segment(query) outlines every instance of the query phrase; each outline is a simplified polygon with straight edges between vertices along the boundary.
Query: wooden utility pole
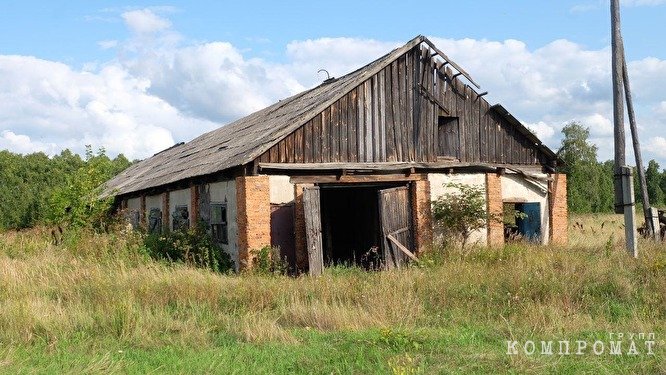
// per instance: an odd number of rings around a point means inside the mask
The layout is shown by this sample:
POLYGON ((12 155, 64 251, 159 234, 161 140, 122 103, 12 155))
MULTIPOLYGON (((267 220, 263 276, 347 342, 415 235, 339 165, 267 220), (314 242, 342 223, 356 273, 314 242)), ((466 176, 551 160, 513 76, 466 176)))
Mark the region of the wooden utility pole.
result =
MULTIPOLYGON (((611 0, 612 64, 613 98, 615 161, 614 166, 614 179, 615 213, 624 213, 626 248, 633 257, 637 257, 635 206, 633 195, 633 181, 631 168, 626 166, 625 149, 624 116, 624 96, 623 87, 626 82, 624 51, 620 25, 620 9, 619 0, 611 0)), ((634 154, 640 154, 640 149, 636 149, 634 154)), ((635 147, 638 143, 636 137, 634 143, 635 147)), ((635 129, 631 128, 633 135, 635 129)))
POLYGON ((626 164, 625 151, 624 110, 623 84, 622 73, 622 52, 621 48, 622 40, 620 26, 620 15, 619 0, 611 0, 611 13, 612 73, 613 101, 614 131, 614 205, 616 214, 624 213, 624 203, 622 187, 621 168, 626 164))
POLYGON ((630 126, 637 171, 639 179, 642 197, 643 210, 647 231, 648 229, 650 235, 656 240, 658 237, 658 229, 653 226, 654 222, 647 189, 645 170, 644 170, 635 116, 626 60, 624 54, 624 49, 622 46, 623 74, 623 80, 630 126))

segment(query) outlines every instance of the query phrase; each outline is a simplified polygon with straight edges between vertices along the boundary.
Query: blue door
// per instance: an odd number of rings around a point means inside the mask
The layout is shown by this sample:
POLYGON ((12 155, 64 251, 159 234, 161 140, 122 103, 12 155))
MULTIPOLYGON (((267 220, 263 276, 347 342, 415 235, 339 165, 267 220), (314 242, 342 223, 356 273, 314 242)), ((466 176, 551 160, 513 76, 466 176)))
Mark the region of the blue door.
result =
POLYGON ((527 240, 535 242, 540 242, 541 238, 541 214, 540 203, 536 202, 532 202, 528 203, 524 203, 516 204, 516 210, 525 214, 526 218, 517 218, 516 221, 519 233, 527 240))

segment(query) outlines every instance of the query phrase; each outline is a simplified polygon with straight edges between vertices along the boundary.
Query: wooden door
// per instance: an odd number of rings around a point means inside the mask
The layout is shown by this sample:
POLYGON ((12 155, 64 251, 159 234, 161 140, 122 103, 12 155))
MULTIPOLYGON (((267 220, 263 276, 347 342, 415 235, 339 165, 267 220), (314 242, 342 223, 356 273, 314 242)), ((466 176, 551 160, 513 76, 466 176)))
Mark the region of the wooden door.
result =
POLYGON ((382 248, 384 266, 388 268, 399 267, 409 258, 415 259, 412 249, 413 247, 412 218, 410 206, 409 191, 408 187, 397 187, 379 191, 379 199, 380 221, 383 238, 383 250, 382 248))
POLYGON ((321 275, 323 271, 323 259, 322 242, 321 219, 320 196, 319 187, 306 187, 303 191, 303 198, 304 216, 308 257, 310 275, 321 275))

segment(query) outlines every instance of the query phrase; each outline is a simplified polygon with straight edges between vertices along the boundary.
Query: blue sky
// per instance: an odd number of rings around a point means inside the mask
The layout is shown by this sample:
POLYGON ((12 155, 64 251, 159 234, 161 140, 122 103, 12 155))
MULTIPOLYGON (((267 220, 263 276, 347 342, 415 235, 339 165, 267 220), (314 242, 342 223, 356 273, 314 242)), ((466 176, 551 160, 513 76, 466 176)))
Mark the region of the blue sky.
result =
MULTIPOLYGON (((468 71, 489 95, 489 101, 500 102, 556 150, 562 125, 574 119, 589 126, 601 159, 611 158, 609 32, 609 2, 598 0, 542 1, 409 2, 403 1, 347 1, 327 2, 305 1, 215 1, 126 2, 112 1, 5 1, 0 3, 0 101, 0 148, 22 153, 41 151, 53 154, 66 147, 80 152, 86 144, 106 148, 111 155, 121 152, 133 158, 144 158, 178 141, 185 141, 319 82, 318 68, 325 68, 337 76, 364 65, 419 34, 426 35, 468 71)), ((655 158, 666 168, 666 95, 662 89, 666 82, 666 0, 623 0, 622 25, 646 158, 655 158)))

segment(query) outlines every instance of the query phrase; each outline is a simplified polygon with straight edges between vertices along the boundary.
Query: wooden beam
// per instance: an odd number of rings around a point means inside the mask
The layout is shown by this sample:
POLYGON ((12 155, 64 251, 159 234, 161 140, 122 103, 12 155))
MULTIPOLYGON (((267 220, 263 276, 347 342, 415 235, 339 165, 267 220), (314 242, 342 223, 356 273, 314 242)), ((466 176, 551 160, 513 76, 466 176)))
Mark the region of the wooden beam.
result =
POLYGON ((427 174, 412 174, 408 176, 401 174, 398 175, 394 174, 390 174, 386 175, 345 175, 341 176, 337 175, 296 176, 290 177, 290 182, 294 184, 330 183, 365 183, 388 182, 407 182, 427 179, 427 174))
POLYGON ((400 250, 411 259, 416 262, 419 263, 419 259, 410 251, 403 245, 394 237, 390 234, 385 235, 391 242, 397 246, 399 250, 400 250))
POLYGON ((443 59, 459 72, 471 83, 476 87, 479 88, 481 87, 472 79, 468 73, 454 62, 445 54, 440 50, 429 40, 425 37, 424 42, 429 46, 443 59))

